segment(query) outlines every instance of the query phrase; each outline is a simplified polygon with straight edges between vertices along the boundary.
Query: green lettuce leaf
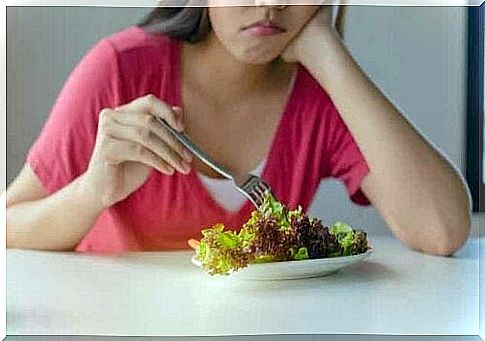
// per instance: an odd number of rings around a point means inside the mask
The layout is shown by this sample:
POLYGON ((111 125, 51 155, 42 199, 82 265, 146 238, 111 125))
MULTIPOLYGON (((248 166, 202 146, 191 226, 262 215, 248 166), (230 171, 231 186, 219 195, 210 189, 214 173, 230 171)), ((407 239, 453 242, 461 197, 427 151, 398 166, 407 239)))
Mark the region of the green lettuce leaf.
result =
POLYGON ((351 233, 353 230, 351 226, 345 223, 341 222, 337 222, 333 224, 330 230, 331 233, 335 235, 340 234, 344 234, 351 233))
POLYGON ((250 243, 253 236, 245 232, 239 233, 232 231, 224 231, 224 225, 220 224, 215 224, 212 228, 204 229, 202 232, 203 237, 196 252, 196 258, 201 262, 204 269, 211 274, 218 274, 225 275, 230 273, 230 271, 237 270, 248 265, 249 253, 250 249, 247 247, 250 243))
POLYGON ((330 228, 330 233, 335 235, 340 245, 342 246, 343 250, 342 256, 346 256, 355 255, 367 251, 368 247, 368 242, 366 233, 360 230, 353 229, 350 225, 341 222, 337 222, 330 228))
POLYGON ((308 251, 306 247, 300 247, 296 254, 294 255, 294 259, 297 260, 304 260, 309 259, 308 251))
MULTIPOLYGON (((276 220, 280 229, 283 230, 291 230, 291 220, 294 216, 298 220, 302 218, 303 215, 301 206, 294 210, 291 210, 287 207, 278 201, 273 197, 270 192, 266 191, 263 196, 263 204, 259 207, 258 212, 262 215, 269 218, 270 217, 276 220)), ((257 215, 254 217, 258 217, 257 215)))
POLYGON ((267 255, 262 255, 255 258, 254 263, 267 263, 272 262, 274 261, 274 257, 272 255, 266 254, 267 255))

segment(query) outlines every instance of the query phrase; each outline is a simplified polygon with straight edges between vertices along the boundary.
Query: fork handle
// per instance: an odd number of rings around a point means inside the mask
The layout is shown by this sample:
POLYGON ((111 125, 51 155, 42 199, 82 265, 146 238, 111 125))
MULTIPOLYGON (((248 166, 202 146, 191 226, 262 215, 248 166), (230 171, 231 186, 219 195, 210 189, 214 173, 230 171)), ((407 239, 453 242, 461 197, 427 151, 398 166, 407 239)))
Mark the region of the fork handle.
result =
POLYGON ((233 175, 226 169, 218 164, 213 160, 191 141, 188 136, 184 133, 179 132, 173 128, 163 119, 155 116, 156 119, 171 133, 175 136, 177 140, 181 143, 202 161, 207 165, 220 174, 226 178, 231 180, 235 180, 234 179, 233 175))

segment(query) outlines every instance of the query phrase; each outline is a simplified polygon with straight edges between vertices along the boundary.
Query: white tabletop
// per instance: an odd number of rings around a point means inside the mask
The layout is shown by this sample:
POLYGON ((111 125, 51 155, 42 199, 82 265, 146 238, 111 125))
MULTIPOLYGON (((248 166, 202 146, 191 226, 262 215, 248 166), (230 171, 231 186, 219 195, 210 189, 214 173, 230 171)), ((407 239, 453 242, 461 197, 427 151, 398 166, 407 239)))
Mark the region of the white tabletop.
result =
POLYGON ((363 263, 349 267, 331 276, 316 279, 270 282, 247 282, 228 277, 210 277, 190 263, 190 253, 185 252, 134 254, 106 257, 74 254, 12 250, 7 250, 7 334, 174 335, 198 335, 291 333, 456 334, 478 335, 479 245, 485 248, 485 238, 472 238, 454 258, 434 257, 411 251, 395 240, 387 237, 376 237, 371 240, 374 250, 373 255, 363 263))

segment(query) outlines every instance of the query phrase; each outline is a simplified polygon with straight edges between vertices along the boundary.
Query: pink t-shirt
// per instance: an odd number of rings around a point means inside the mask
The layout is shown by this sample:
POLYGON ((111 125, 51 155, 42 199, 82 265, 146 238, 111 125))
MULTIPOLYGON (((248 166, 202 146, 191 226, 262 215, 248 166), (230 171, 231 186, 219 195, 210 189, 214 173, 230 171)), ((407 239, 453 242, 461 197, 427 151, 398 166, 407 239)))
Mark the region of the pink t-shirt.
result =
MULTIPOLYGON (((165 36, 149 34, 137 27, 131 27, 102 40, 91 49, 68 78, 39 137, 29 151, 27 160, 48 193, 55 193, 86 171, 95 143, 99 111, 106 107, 113 108, 130 102, 150 92, 169 104, 183 106, 180 102, 180 61, 182 42, 165 36)), ((370 172, 363 156, 328 95, 306 69, 300 64, 293 88, 281 118, 261 177, 269 183, 278 199, 292 207, 300 206, 308 208, 322 179, 333 177, 343 181, 352 200, 361 206, 370 204, 360 189, 363 178, 370 172)), ((189 175, 176 174, 170 177, 153 170, 146 183, 126 199, 103 212, 94 225, 76 248, 77 251, 109 252, 162 250, 186 248, 188 238, 200 238, 200 230, 222 221, 229 228, 238 230, 250 215, 253 208, 247 200, 238 212, 229 212, 218 204, 207 191, 193 169, 189 175)))

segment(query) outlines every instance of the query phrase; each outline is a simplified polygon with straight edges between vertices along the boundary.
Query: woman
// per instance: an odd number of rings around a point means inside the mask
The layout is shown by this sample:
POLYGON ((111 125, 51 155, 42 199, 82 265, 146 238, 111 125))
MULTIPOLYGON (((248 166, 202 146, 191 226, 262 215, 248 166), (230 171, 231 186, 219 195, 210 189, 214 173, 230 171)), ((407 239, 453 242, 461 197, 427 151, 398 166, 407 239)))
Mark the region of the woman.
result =
POLYGON ((416 131, 365 75, 349 54, 333 25, 330 6, 283 6, 260 1, 249 7, 211 7, 215 0, 210 0, 207 8, 158 8, 138 27, 132 27, 102 40, 85 57, 68 79, 41 134, 29 152, 26 165, 7 192, 7 247, 106 252, 133 250, 160 250, 186 247, 186 240, 200 237, 200 229, 221 222, 237 230, 253 209, 231 186, 184 149, 153 117, 163 117, 175 129, 186 132, 194 142, 221 164, 236 174, 257 173, 269 183, 278 199, 291 206, 309 207, 321 179, 332 177, 344 181, 351 200, 362 205, 372 204, 379 210, 394 234, 411 248, 435 255, 451 255, 464 244, 470 230, 470 201, 466 186, 455 168, 416 131))

